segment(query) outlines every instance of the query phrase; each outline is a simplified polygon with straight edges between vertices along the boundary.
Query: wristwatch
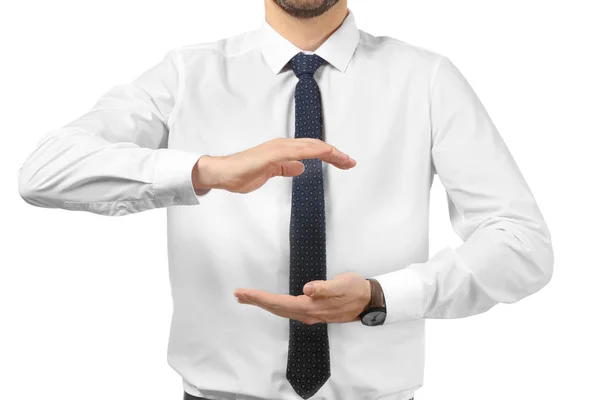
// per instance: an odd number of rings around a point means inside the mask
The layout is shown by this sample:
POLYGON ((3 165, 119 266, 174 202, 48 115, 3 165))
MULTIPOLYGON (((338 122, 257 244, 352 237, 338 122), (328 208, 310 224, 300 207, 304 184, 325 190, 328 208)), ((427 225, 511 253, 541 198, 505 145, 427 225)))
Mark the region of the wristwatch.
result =
POLYGON ((380 283, 375 279, 371 278, 367 278, 371 286, 371 298, 370 302, 365 309, 359 316, 363 324, 367 326, 374 326, 381 325, 384 323, 386 316, 386 310, 385 297, 380 283))

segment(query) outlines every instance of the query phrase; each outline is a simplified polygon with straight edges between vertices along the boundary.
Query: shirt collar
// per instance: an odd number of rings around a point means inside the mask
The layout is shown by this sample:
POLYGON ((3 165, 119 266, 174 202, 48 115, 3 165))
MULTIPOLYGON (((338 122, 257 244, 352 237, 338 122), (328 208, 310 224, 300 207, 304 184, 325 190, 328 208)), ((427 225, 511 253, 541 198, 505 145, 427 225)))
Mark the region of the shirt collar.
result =
MULTIPOLYGON (((359 34, 352 11, 348 7, 348 13, 342 23, 313 53, 318 55, 341 72, 345 72, 357 46, 359 41, 359 34)), ((273 73, 278 74, 291 58, 299 52, 303 51, 297 47, 281 35, 263 19, 258 31, 258 45, 266 61, 273 73)))

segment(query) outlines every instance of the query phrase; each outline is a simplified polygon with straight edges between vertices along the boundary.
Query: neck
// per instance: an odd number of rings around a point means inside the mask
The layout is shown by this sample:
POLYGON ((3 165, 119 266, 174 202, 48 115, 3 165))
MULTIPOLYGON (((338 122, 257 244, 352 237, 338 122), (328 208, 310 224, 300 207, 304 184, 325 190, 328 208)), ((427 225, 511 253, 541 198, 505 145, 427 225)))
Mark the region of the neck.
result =
POLYGON ((265 20, 270 26, 282 36, 301 50, 314 51, 341 25, 348 13, 347 0, 341 0, 327 11, 317 17, 306 19, 299 19, 288 14, 271 0, 265 0, 265 20))

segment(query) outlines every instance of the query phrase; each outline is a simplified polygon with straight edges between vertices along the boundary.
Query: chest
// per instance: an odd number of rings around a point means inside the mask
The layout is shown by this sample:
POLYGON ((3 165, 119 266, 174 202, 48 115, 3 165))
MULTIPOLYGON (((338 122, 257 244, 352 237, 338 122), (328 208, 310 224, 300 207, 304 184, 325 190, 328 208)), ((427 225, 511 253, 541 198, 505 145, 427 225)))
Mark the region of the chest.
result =
MULTIPOLYGON (((398 90, 390 88, 390 82, 382 77, 362 74, 368 78, 347 80, 347 75, 315 75, 320 90, 323 118, 323 139, 354 158, 358 163, 352 170, 341 170, 323 163, 329 251, 333 258, 336 254, 347 263, 358 255, 347 252, 348 246, 369 247, 390 256, 390 264, 397 261, 397 243, 414 243, 414 248, 426 241, 429 190, 431 182, 429 126, 427 101, 420 93, 398 83, 398 90)), ((187 87, 170 131, 169 147, 198 151, 205 154, 222 156, 240 152, 275 138, 294 138, 296 114, 294 92, 298 78, 292 72, 279 74, 276 78, 259 77, 250 83, 235 74, 213 75, 211 79, 202 79, 187 87)), ((280 248, 289 230, 291 179, 279 178, 271 180, 257 191, 243 195, 217 192, 203 200, 204 206, 187 211, 195 213, 204 226, 217 226, 226 233, 221 241, 216 240, 214 227, 206 239, 220 243, 238 236, 241 242, 263 237, 259 243, 269 243, 274 250, 280 248)), ((251 248, 260 247, 256 242, 251 248)))
MULTIPOLYGON (((360 79, 350 74, 334 74, 327 71, 314 75, 319 88, 322 116, 322 133, 324 141, 333 145, 365 164, 389 167, 399 159, 410 160, 426 155, 429 149, 429 124, 427 99, 422 92, 400 81, 394 83, 376 74, 362 74, 360 79)), ((296 108, 294 93, 298 78, 289 70, 276 75, 261 76, 253 80, 231 71, 225 76, 214 75, 193 80, 185 89, 172 124, 168 147, 191 148, 214 155, 225 155, 245 150, 278 137, 293 138, 295 133, 296 108)))

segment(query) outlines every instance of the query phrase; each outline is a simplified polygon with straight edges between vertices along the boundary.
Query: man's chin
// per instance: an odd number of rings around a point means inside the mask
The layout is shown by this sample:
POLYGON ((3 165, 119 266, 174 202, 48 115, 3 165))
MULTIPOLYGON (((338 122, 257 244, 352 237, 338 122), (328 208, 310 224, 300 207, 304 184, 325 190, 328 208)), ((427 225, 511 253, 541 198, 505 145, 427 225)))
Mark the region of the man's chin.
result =
POLYGON ((323 14, 336 4, 337 4, 339 0, 273 0, 278 6, 288 14, 297 18, 305 19, 317 17, 323 14))

